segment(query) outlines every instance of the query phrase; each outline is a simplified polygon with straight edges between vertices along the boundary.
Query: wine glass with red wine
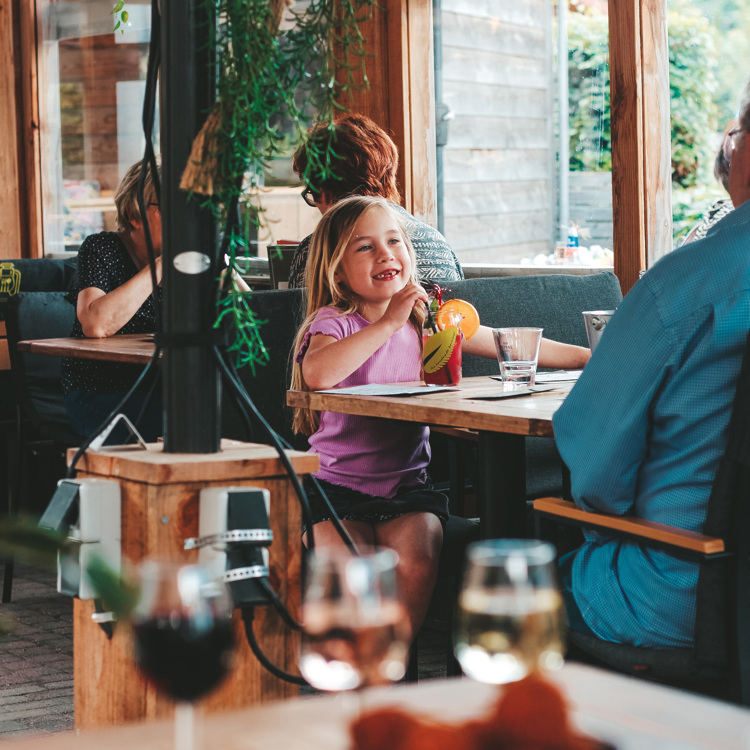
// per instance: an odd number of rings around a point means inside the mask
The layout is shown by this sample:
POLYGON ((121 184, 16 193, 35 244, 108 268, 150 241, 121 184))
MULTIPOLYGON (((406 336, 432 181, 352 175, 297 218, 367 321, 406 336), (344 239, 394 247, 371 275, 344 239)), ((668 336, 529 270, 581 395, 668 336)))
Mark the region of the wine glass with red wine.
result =
POLYGON ((141 671, 157 688, 177 702, 175 714, 175 747, 181 750, 192 750, 195 746, 193 702, 207 694, 221 682, 229 670, 233 645, 230 598, 223 582, 215 580, 205 568, 199 565, 186 565, 173 562, 148 560, 140 568, 140 600, 132 618, 137 663, 141 671))
POLYGON ((311 555, 308 580, 302 607, 304 630, 299 668, 308 682, 315 688, 328 691, 348 691, 367 686, 387 684, 401 679, 405 674, 409 635, 405 609, 398 596, 396 581, 397 554, 391 549, 367 550, 356 557, 344 548, 320 548, 311 555))

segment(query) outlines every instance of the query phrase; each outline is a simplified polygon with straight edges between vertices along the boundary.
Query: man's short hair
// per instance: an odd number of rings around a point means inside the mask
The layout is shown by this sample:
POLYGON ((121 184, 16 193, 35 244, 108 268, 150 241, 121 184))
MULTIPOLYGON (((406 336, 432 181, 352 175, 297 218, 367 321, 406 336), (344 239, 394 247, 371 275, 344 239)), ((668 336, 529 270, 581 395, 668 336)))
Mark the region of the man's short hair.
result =
POLYGON ((746 133, 750 133, 750 80, 749 78, 744 90, 739 109, 738 117, 739 125, 746 133))

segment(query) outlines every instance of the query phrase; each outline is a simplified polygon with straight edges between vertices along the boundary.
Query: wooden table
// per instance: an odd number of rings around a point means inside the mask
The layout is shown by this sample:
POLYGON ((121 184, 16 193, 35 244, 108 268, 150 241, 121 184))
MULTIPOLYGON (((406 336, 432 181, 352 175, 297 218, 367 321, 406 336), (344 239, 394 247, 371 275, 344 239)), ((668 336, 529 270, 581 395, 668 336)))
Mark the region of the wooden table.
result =
POLYGON ((99 360, 146 365, 152 356, 155 344, 153 334, 127 334, 101 338, 63 338, 19 341, 17 347, 18 351, 37 354, 99 360))
POLYGON ((458 390, 406 397, 353 395, 298 391, 288 391, 287 405, 371 417, 416 422, 447 427, 468 428, 478 432, 479 483, 478 500, 483 535, 487 538, 525 536, 525 436, 553 437, 552 418, 574 383, 562 383, 553 390, 531 395, 497 400, 482 400, 476 397, 503 390, 503 383, 488 377, 463 378, 458 390))
MULTIPOLYGON (((750 711, 725 703, 580 665, 569 664, 551 678, 563 689, 571 708, 573 722, 579 730, 611 743, 621 750, 746 750, 750 731, 750 711)), ((225 750, 349 750, 348 727, 352 712, 339 698, 315 696, 204 717, 204 747, 225 750)), ((427 681, 420 684, 365 691, 362 695, 363 710, 388 705, 447 722, 459 722, 483 714, 497 695, 498 689, 465 679, 427 681)), ((136 747, 140 750, 173 750, 172 724, 163 720, 103 730, 90 730, 2 742, 3 750, 124 750, 136 747)))

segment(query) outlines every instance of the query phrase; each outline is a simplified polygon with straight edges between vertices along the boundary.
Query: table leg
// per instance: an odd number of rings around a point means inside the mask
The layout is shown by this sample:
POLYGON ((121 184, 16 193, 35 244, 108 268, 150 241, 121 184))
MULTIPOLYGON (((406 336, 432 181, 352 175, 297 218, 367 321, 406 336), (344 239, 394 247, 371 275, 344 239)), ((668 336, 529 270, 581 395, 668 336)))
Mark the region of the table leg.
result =
POLYGON ((483 538, 526 537, 526 482, 525 437, 521 435, 487 432, 479 432, 478 465, 479 478, 478 499, 481 533, 483 538))

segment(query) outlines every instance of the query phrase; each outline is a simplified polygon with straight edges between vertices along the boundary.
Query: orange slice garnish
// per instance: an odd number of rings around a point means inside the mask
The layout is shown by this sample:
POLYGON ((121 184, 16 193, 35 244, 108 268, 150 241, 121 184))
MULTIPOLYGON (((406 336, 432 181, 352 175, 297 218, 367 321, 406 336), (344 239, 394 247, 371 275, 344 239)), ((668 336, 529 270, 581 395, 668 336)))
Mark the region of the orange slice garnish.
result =
POLYGON ((480 325, 479 315, 475 307, 467 301, 459 299, 451 299, 442 304, 437 311, 435 315, 436 324, 442 331, 451 326, 456 326, 460 327, 464 337, 468 341, 477 331, 480 325))

